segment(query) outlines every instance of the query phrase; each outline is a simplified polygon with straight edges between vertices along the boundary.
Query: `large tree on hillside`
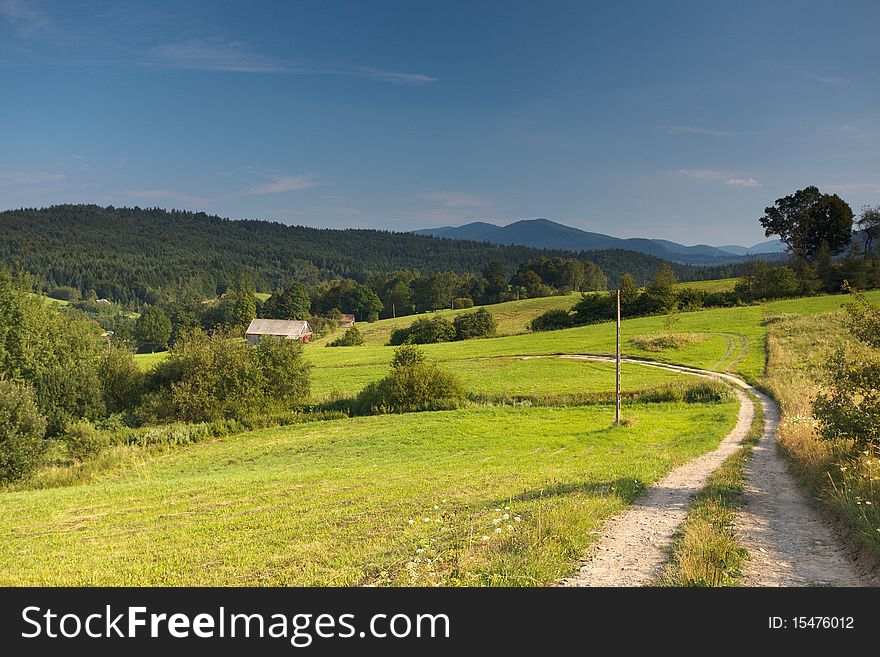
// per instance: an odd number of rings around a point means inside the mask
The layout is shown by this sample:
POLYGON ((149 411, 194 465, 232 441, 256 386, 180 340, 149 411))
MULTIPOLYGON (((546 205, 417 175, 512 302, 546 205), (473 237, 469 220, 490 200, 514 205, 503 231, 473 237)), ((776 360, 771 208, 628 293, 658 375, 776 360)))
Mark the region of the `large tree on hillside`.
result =
POLYGON ((832 254, 840 253, 850 244, 852 237, 853 213, 849 205, 838 196, 821 193, 817 187, 809 186, 790 195, 776 200, 773 206, 765 208, 765 215, 758 220, 765 229, 765 236, 777 235, 792 254, 802 261, 813 261, 819 252, 823 242, 827 243, 832 254))

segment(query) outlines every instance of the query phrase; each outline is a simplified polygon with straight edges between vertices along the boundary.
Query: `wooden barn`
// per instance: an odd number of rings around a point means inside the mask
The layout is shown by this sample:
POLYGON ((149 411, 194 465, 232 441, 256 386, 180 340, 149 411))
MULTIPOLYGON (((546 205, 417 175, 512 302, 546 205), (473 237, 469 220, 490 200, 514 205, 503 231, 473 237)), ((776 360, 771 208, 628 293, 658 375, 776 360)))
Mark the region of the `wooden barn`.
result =
POLYGON ((338 321, 338 328, 349 328, 355 325, 355 315, 351 314, 342 314, 338 321))
POLYGON ((261 319, 257 318, 251 321, 246 331, 246 338, 249 344, 257 344, 263 337, 267 336, 298 340, 303 343, 309 343, 313 333, 308 322, 303 320, 289 320, 261 319))

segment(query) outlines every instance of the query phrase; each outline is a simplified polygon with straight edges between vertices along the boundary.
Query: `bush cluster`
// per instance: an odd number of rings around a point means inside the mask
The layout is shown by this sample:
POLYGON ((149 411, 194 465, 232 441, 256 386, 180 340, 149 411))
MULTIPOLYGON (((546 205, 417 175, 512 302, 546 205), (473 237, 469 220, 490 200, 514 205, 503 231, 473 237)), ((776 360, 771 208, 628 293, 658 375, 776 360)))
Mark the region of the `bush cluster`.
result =
POLYGON ((384 378, 365 387, 357 397, 355 407, 356 411, 361 414, 377 414, 440 410, 449 410, 461 407, 466 401, 466 392, 462 383, 454 374, 426 361, 423 353, 414 345, 405 345, 396 350, 390 373, 384 378))
POLYGON ((253 348, 245 342, 232 340, 220 335, 208 336, 197 330, 177 342, 169 352, 168 358, 153 370, 147 382, 147 394, 135 414, 143 424, 179 420, 187 422, 204 422, 228 418, 241 418, 261 412, 290 409, 308 398, 310 365, 304 359, 301 345, 298 341, 267 338, 253 348))
POLYGON ((352 326, 341 336, 327 344, 328 347, 359 346, 364 344, 365 340, 359 329, 356 326, 352 326))
POLYGON ((466 313, 457 315, 452 322, 441 317, 427 318, 421 318, 410 325, 393 331, 388 344, 393 346, 407 344, 429 344, 491 336, 495 334, 497 326, 496 321, 490 312, 482 308, 472 313, 466 313))
POLYGON ((38 408, 32 389, 26 384, 0 379, 0 484, 13 482, 26 477, 40 465, 47 442, 43 440, 46 427, 46 419, 38 408))

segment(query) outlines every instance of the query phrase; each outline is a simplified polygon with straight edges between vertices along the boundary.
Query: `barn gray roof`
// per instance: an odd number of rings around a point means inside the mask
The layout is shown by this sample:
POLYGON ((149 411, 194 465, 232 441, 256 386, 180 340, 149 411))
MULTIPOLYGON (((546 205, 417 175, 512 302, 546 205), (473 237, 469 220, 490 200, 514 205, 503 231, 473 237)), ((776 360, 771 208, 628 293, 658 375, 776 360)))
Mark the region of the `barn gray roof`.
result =
POLYGON ((307 321, 301 320, 290 320, 260 319, 258 318, 251 321, 246 331, 246 334, 253 335, 263 335, 280 336, 292 338, 299 338, 301 335, 313 333, 307 321))

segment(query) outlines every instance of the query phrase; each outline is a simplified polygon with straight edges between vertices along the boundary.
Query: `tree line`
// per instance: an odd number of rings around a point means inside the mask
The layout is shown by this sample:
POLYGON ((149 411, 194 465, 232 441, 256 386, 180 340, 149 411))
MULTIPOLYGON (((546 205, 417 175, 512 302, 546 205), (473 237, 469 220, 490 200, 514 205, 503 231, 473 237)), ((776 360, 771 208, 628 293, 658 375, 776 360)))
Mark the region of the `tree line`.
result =
MULTIPOLYGON (((47 208, 18 209, 0 213, 0 258, 6 265, 29 272, 40 289, 83 298, 106 299, 135 312, 143 305, 218 297, 242 274, 246 274, 261 293, 282 289, 297 281, 310 286, 333 280, 353 280, 364 284, 371 275, 393 272, 416 272, 423 276, 442 272, 481 275, 487 263, 498 262, 508 278, 523 264, 541 257, 581 261, 589 280, 594 262, 613 285, 627 271, 642 281, 654 275, 662 260, 649 255, 619 250, 576 253, 511 245, 498 245, 376 230, 338 230, 310 228, 256 220, 231 220, 205 214, 155 208, 121 208, 90 205, 60 205, 47 208)), ((674 266, 682 281, 736 275, 736 265, 721 267, 674 266)), ((516 285, 534 288, 535 280, 526 274, 516 285)), ((548 283, 559 288, 563 280, 548 283)))

